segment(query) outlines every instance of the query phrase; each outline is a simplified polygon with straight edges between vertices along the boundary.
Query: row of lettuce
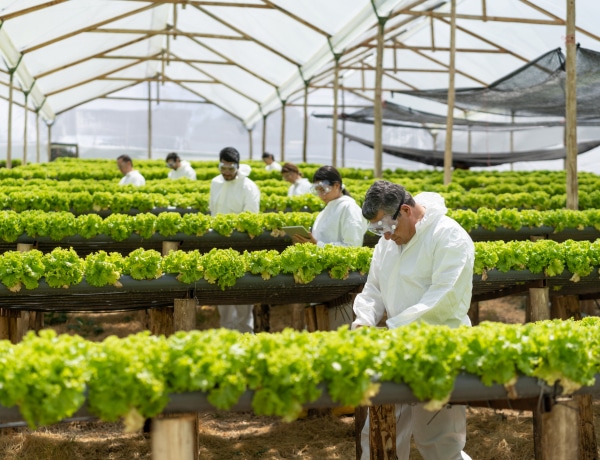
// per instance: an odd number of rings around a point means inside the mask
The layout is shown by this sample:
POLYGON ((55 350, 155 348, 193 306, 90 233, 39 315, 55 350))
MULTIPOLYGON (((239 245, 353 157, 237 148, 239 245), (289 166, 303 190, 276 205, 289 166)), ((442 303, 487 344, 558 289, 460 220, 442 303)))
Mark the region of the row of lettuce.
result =
POLYGON ((286 330, 281 333, 249 335, 223 329, 174 334, 168 338, 141 333, 121 339, 112 336, 100 343, 87 341, 78 336, 56 335, 54 331, 44 330, 37 336, 31 332, 17 345, 0 340, 0 405, 7 407, 18 405, 22 416, 32 427, 50 424, 71 416, 87 402, 88 411, 107 421, 114 421, 122 417, 130 430, 140 429, 144 419, 164 412, 171 394, 202 391, 214 407, 224 409, 232 408, 244 392, 253 390, 252 405, 255 414, 280 416, 291 422, 301 413, 302 406, 318 399, 324 388, 334 402, 344 405, 366 404, 378 393, 381 382, 405 383, 419 400, 426 401, 429 409, 436 410, 448 401, 459 375, 464 373, 479 376, 484 385, 503 384, 509 394, 515 394, 515 384, 520 376, 534 377, 550 386, 559 384, 567 395, 594 382, 594 378, 600 371, 600 318, 589 317, 579 321, 547 321, 522 325, 483 322, 479 327, 451 329, 447 327, 415 324, 393 330, 366 328, 350 331, 344 326, 336 331, 311 333, 286 330))
MULTIPOLYGON (((126 256, 113 252, 97 251, 82 258, 72 249, 57 248, 45 254, 37 250, 24 252, 7 251, 0 256, 0 282, 11 291, 18 292, 24 287, 29 290, 37 288, 42 277, 51 288, 65 288, 79 284, 84 280, 89 285, 97 287, 110 286, 121 287, 120 277, 124 275, 136 280, 154 280, 166 275, 174 275, 179 282, 188 284, 203 280, 217 285, 223 290, 236 284, 239 279, 247 275, 260 275, 264 281, 278 275, 292 275, 296 283, 306 284, 322 273, 328 273, 331 278, 345 280, 351 272, 368 273, 373 249, 368 247, 351 248, 331 246, 320 248, 311 244, 290 245, 282 251, 271 250, 245 251, 241 252, 230 249, 213 249, 206 253, 198 251, 173 251, 164 256, 154 250, 136 249, 126 256)), ((549 277, 561 275, 565 270, 572 274, 571 281, 575 282, 593 273, 597 274, 600 263, 600 239, 593 242, 568 240, 560 243, 551 240, 498 242, 475 242, 475 256, 474 273, 485 277, 488 271, 495 269, 502 272, 527 270, 532 273, 543 273, 549 277)))
MULTIPOLYGON (((114 160, 104 159, 88 159, 60 158, 53 162, 40 164, 31 163, 25 166, 12 167, 12 169, 0 168, 0 179, 51 179, 55 181, 88 180, 118 180, 121 176, 114 160)), ((453 172, 452 181, 454 185, 466 190, 484 187, 509 181, 528 188, 532 183, 543 185, 564 185, 566 181, 565 171, 479 171, 457 170, 453 172)), ((428 186, 443 184, 443 170, 429 170, 409 171, 398 168, 394 170, 389 169, 383 170, 383 178, 391 180, 409 180, 420 181, 428 186)), ((163 160, 142 160, 134 159, 134 166, 150 181, 165 179, 169 170, 163 160)), ((217 159, 205 161, 189 161, 197 174, 198 180, 209 180, 219 174, 217 159)), ((257 181, 274 178, 281 179, 279 172, 266 170, 261 160, 242 161, 252 167, 250 178, 257 181)), ((338 167, 344 180, 368 180, 374 178, 373 168, 354 168, 338 167)), ((580 185, 585 187, 591 183, 597 183, 600 179, 598 175, 579 171, 578 178, 580 185)), ((296 163, 305 176, 311 181, 314 172, 322 165, 313 163, 296 163)))
MULTIPOLYGON (((444 185, 439 174, 432 172, 427 176, 418 176, 413 172, 406 172, 402 174, 394 175, 385 179, 404 185, 412 194, 421 191, 432 191, 441 193, 458 192, 478 192, 499 194, 521 192, 544 192, 550 195, 566 194, 566 184, 564 174, 530 172, 525 182, 523 177, 497 176, 488 177, 484 171, 471 176, 455 178, 450 184, 444 185), (547 175, 556 177, 549 181, 547 175)), ((23 190, 50 190, 75 193, 83 191, 95 192, 114 191, 118 186, 118 180, 92 179, 73 179, 66 181, 37 178, 3 178, 0 183, 0 193, 7 193, 23 190)), ((174 181, 165 178, 157 179, 147 179, 146 184, 137 189, 147 193, 209 193, 211 179, 219 174, 217 169, 213 169, 206 179, 199 179, 195 181, 183 180, 174 181)), ((264 194, 286 194, 289 184, 277 173, 266 173, 267 177, 255 178, 255 182, 264 194)), ((357 178, 342 176, 345 186, 351 193, 362 195, 374 180, 372 174, 357 178)), ((581 173, 585 174, 578 182, 579 192, 583 194, 591 193, 600 187, 600 177, 587 173, 581 173)))
MULTIPOLYGON (((85 214, 77 215, 67 212, 26 211, 19 213, 12 211, 0 211, 0 239, 6 242, 14 242, 20 237, 32 238, 47 237, 55 241, 77 236, 88 239, 103 235, 115 241, 123 241, 135 235, 148 239, 156 235, 166 238, 179 234, 201 237, 212 231, 224 237, 230 237, 234 231, 244 233, 251 238, 267 233, 274 237, 285 237, 285 232, 281 229, 286 226, 299 226, 311 228, 318 213, 300 212, 243 213, 239 214, 210 216, 202 213, 179 214, 175 212, 129 214, 112 214, 104 218, 96 214, 85 214)), ((600 232, 600 209, 579 211, 563 210, 538 211, 534 210, 502 209, 497 211, 487 208, 480 208, 476 211, 470 210, 449 210, 448 215, 453 218, 468 232, 479 228, 492 231, 503 229, 518 231, 523 228, 528 229, 547 227, 553 232, 560 232, 566 229, 582 230, 590 228, 600 232)))
MULTIPOLYGON (((58 211, 69 211, 77 213, 96 213, 100 212, 121 213, 144 212, 157 210, 162 211, 169 207, 183 209, 187 212, 195 212, 208 213, 210 193, 191 192, 187 193, 171 192, 163 194, 145 192, 133 187, 123 188, 115 185, 112 191, 95 191, 65 192, 39 189, 21 190, 4 193, 0 192, 0 209, 11 210, 18 212, 29 210, 58 211)), ((515 187, 511 193, 496 193, 481 191, 459 192, 441 192, 449 209, 476 209, 484 207, 494 209, 517 208, 521 209, 542 210, 562 209, 566 207, 566 194, 550 194, 546 192, 523 192, 521 188, 515 187)), ((287 188, 283 188, 280 193, 267 194, 261 192, 260 211, 298 211, 302 210, 319 211, 326 205, 318 196, 307 194, 299 196, 287 196, 287 188)), ((600 187, 589 193, 580 193, 579 198, 579 209, 600 209, 600 187)), ((364 185, 363 190, 352 195, 360 206, 370 183, 364 185)))

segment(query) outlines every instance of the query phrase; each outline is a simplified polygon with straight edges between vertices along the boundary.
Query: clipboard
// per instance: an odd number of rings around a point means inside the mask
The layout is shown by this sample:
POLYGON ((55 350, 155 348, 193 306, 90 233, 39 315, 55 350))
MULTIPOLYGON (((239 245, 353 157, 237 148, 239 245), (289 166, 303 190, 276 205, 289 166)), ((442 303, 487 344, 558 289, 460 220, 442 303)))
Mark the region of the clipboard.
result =
POLYGON ((285 226, 281 229, 285 231, 287 235, 292 236, 297 234, 306 238, 310 238, 310 232, 303 226, 285 226))

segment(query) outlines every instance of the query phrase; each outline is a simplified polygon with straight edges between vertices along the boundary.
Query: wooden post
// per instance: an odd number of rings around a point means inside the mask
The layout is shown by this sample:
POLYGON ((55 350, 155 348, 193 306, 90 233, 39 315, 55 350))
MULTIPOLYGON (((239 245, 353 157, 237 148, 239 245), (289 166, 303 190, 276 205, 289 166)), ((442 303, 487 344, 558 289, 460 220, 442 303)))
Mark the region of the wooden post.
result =
POLYGON ((550 319, 550 310, 549 287, 541 287, 537 288, 529 288, 529 302, 526 314, 526 322, 532 322, 550 319))
POLYGON ((472 325, 478 325, 479 323, 479 302, 476 302, 472 301, 470 305, 470 308, 468 312, 468 315, 471 321, 472 325))
POLYGON ((198 460, 198 414, 178 414, 173 417, 164 415, 157 417, 152 420, 152 460, 198 460))
POLYGON ((327 305, 323 304, 315 305, 315 313, 316 317, 317 329, 321 331, 329 331, 329 316, 328 309, 327 305))
POLYGON ((579 404, 578 400, 568 397, 559 397, 555 401, 550 410, 542 414, 542 426, 541 447, 542 445, 541 457, 536 450, 536 459, 540 458, 544 460, 575 460, 579 458, 579 444, 575 441, 578 436, 579 427, 578 420, 578 408, 579 404))
MULTIPOLYGON (((10 331, 9 333, 11 342, 16 343, 20 342, 29 329, 30 317, 30 313, 26 311, 13 311, 10 315, 10 331)), ((34 248, 34 244, 24 243, 17 243, 17 252, 28 252, 34 248)))
POLYGON ((390 404, 385 405, 371 406, 369 409, 370 431, 370 436, 369 440, 370 448, 370 459, 377 460, 396 460, 396 430, 395 405, 390 404))
POLYGON ((23 150, 23 156, 22 165, 26 165, 28 160, 27 155, 27 135, 28 113, 28 94, 26 91, 24 94, 24 122, 23 143, 24 141, 23 150))
POLYGON ((266 146, 267 128, 267 116, 263 114, 262 136, 262 152, 263 154, 266 150, 266 146))
POLYGON ((147 151, 148 159, 152 159, 152 152, 151 154, 152 148, 152 100, 151 81, 148 81, 148 103, 147 126, 147 131, 148 129, 147 138, 147 151))
MULTIPOLYGON (((159 308, 146 309, 146 321, 148 330, 154 335, 162 335, 169 336, 175 331, 175 320, 174 307, 159 307, 159 308)), ((178 250, 180 242, 175 241, 163 241, 161 252, 164 258, 169 252, 178 250)), ((187 319, 184 320, 181 311, 183 309, 179 309, 180 311, 178 321, 187 321, 187 319)))
POLYGON ((313 332, 319 329, 317 327, 317 322, 315 308, 316 307, 308 305, 304 310, 305 316, 306 327, 309 332, 313 332))
POLYGON ((253 133, 252 129, 247 129, 249 137, 249 159, 252 160, 253 156, 253 133))
POLYGON ((566 151, 566 179, 567 209, 578 210, 578 204, 577 152, 577 123, 576 66, 576 55, 577 51, 575 33, 575 8, 576 0, 567 0, 566 5, 566 36, 565 40, 566 50, 566 71, 565 104, 566 110, 565 119, 566 141, 565 145, 566 151))
POLYGON ((10 340, 10 327, 9 314, 10 310, 6 309, 0 309, 0 340, 10 340))
POLYGON ((51 140, 52 128, 52 124, 47 124, 47 161, 50 162, 51 158, 51 140))
POLYGON ((577 295, 570 295, 560 296, 552 296, 551 314, 551 318, 566 319, 572 318, 576 320, 581 320, 581 315, 579 305, 579 299, 577 295))
POLYGON ((455 42, 456 28, 456 0, 451 0, 450 40, 449 82, 448 89, 447 112, 446 135, 444 158, 444 185, 450 184, 452 179, 452 155, 453 133, 453 116, 455 96, 455 64, 456 46, 455 42))
POLYGON ((334 53, 334 60, 333 103, 332 134, 332 166, 337 167, 337 155, 338 123, 338 105, 339 83, 339 60, 340 56, 334 53))
MULTIPOLYGON (((574 411, 576 414, 578 430, 579 448, 579 460, 595 460, 597 457, 597 444, 594 425, 593 400, 592 395, 577 395, 572 398, 574 411)), ((578 295, 567 295, 563 296, 552 296, 551 317, 565 320, 571 318, 577 320, 581 319, 580 303, 578 295)), ((573 432, 570 436, 574 436, 573 432)))
MULTIPOLYGON (((529 288, 529 300, 526 312, 526 322, 532 322, 550 319, 550 310, 549 287, 529 288)), ((543 457, 545 449, 543 443, 544 431, 545 427, 543 422, 544 418, 544 413, 549 410, 550 403, 547 398, 543 398, 541 407, 537 407, 532 411, 534 439, 534 451, 536 460, 549 460, 543 457)))
POLYGON ((9 71, 9 86, 8 109, 7 137, 6 169, 12 168, 12 120, 13 98, 14 69, 9 71))
POLYGON ((357 460, 361 459, 362 455, 361 434, 362 429, 369 415, 368 407, 364 406, 359 406, 355 408, 355 434, 356 456, 357 460))
POLYGON ((303 127, 303 147, 302 160, 305 164, 307 161, 307 153, 308 131, 308 124, 309 120, 308 109, 308 95, 309 83, 305 81, 304 97, 303 110, 304 114, 303 127))
POLYGON ((292 304, 289 306, 291 309, 291 328, 299 331, 304 330, 305 326, 305 304, 299 303, 301 304, 292 304))
POLYGON ((175 241, 163 241, 162 245, 162 249, 161 253, 163 257, 167 255, 172 251, 175 251, 179 249, 180 243, 181 242, 175 241))
POLYGON ((146 310, 147 329, 154 335, 163 335, 168 336, 172 334, 174 329, 173 319, 174 320, 174 307, 159 307, 146 310))
POLYGON ((255 332, 270 332, 270 318, 271 304, 254 304, 253 311, 255 332))
POLYGON ((382 18, 378 18, 377 42, 375 88, 374 101, 374 178, 383 178, 382 155, 383 154, 382 145, 383 141, 382 136, 382 108, 383 104, 382 99, 383 60, 384 48, 384 32, 385 22, 382 18))
POLYGON ((36 122, 35 120, 36 126, 36 162, 39 163, 41 162, 40 151, 40 140, 39 119, 39 110, 40 109, 36 110, 36 122))
POLYGON ((280 147, 281 163, 285 162, 285 142, 286 108, 286 101, 282 101, 281 114, 281 130, 280 147))
POLYGON ((181 331, 190 331, 196 329, 196 300, 192 298, 187 299, 174 299, 173 324, 174 332, 181 331))

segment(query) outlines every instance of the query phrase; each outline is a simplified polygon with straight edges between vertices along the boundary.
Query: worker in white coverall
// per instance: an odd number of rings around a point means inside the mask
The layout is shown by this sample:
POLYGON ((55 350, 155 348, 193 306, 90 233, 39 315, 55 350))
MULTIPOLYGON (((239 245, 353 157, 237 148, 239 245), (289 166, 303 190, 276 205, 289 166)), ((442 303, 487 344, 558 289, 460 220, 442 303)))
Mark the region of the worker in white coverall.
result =
POLYGON ((332 166, 323 166, 314 173, 312 191, 326 204, 325 208, 317 215, 309 237, 305 237, 295 234, 292 238, 295 243, 302 243, 311 242, 321 247, 327 244, 341 246, 362 246, 364 237, 367 227, 367 221, 362 215, 361 209, 350 195, 343 184, 341 176, 337 169, 332 166))
MULTIPOLYGON (((250 165, 239 165, 240 156, 238 151, 232 147, 225 147, 219 154, 220 163, 219 168, 221 174, 211 181, 209 207, 211 215, 222 214, 238 214, 245 211, 257 213, 260 207, 260 192, 256 184, 247 177, 251 171, 250 165)), ((218 305, 221 327, 238 330, 242 332, 254 332, 253 305, 218 305)))
POLYGON ((302 174, 296 165, 288 162, 282 166, 281 174, 283 179, 291 184, 288 190, 287 196, 298 196, 311 193, 311 187, 312 185, 310 181, 302 176, 302 174))
POLYGON ((196 180, 196 173, 189 162, 181 159, 176 152, 170 152, 166 158, 166 162, 167 166, 171 169, 168 174, 168 178, 175 180, 183 178, 186 178, 190 180, 196 180))
POLYGON ((123 176, 120 180, 119 185, 132 185, 137 187, 145 185, 145 179, 142 175, 138 170, 133 169, 133 162, 130 156, 124 154, 117 157, 117 165, 119 169, 123 176))
MULTIPOLYGON (((382 236, 374 249, 368 278, 363 290, 355 299, 353 306, 356 318, 351 327, 376 326, 387 313, 386 325, 390 329, 417 322, 454 327, 471 324, 467 314, 470 307, 474 258, 474 245, 468 233, 455 221, 446 215, 447 210, 443 197, 436 193, 425 192, 413 197, 402 186, 384 181, 377 181, 368 189, 361 212, 369 222, 369 231, 382 236)), ((466 440, 466 406, 459 405, 447 406, 436 413, 425 410, 422 404, 396 404, 396 432, 397 459, 404 460, 409 458, 411 434, 424 460, 448 460, 471 459, 463 450, 466 440)), ((369 459, 369 425, 368 418, 361 434, 362 459, 369 459)))

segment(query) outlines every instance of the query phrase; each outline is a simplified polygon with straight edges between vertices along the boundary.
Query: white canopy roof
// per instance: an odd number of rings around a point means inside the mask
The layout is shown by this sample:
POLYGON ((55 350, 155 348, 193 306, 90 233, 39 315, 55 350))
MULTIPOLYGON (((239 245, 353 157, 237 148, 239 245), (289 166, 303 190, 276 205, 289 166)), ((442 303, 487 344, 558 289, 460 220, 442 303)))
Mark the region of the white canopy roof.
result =
MULTIPOLYGON (((442 88, 448 85, 450 0, 214 0, 210 1, 172 0, 139 1, 135 0, 0 0, 0 51, 6 67, 0 74, 0 98, 8 98, 9 73, 14 72, 16 87, 29 94, 27 104, 49 122, 58 114, 90 101, 149 81, 170 82, 186 89, 193 97, 213 103, 251 127, 265 115, 280 108, 283 102, 301 98, 307 81, 311 92, 331 91, 336 53, 345 89, 369 101, 374 100, 376 37, 378 16, 386 18, 383 90, 385 98, 390 98, 393 90, 442 88)), ((457 32, 456 87, 486 85, 551 49, 562 46, 565 34, 566 0, 457 0, 457 32)), ((577 40, 583 47, 599 50, 600 35, 594 33, 593 21, 600 17, 600 3, 596 0, 577 0, 577 40)))

